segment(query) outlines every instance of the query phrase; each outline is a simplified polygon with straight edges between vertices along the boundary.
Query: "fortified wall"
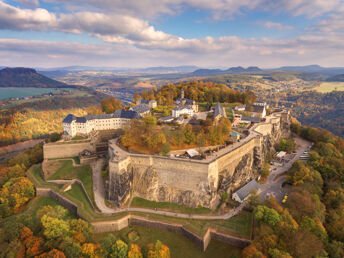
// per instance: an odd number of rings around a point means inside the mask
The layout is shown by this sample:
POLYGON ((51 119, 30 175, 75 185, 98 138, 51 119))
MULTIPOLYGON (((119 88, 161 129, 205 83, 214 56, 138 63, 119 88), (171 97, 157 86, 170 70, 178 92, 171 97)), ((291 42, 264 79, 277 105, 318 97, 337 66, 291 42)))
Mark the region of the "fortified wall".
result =
POLYGON ((131 198, 136 196, 153 201, 166 202, 171 202, 186 206, 195 207, 201 206, 213 209, 218 205, 221 194, 225 192, 231 193, 257 176, 265 161, 268 152, 273 150, 275 144, 279 142, 281 138, 286 137, 290 134, 290 112, 280 112, 268 116, 264 122, 257 124, 251 128, 247 137, 240 142, 219 151, 215 156, 209 157, 205 160, 192 160, 154 155, 131 154, 122 150, 114 143, 110 144, 109 151, 110 156, 109 165, 109 182, 107 192, 108 198, 120 206, 128 202, 131 198))

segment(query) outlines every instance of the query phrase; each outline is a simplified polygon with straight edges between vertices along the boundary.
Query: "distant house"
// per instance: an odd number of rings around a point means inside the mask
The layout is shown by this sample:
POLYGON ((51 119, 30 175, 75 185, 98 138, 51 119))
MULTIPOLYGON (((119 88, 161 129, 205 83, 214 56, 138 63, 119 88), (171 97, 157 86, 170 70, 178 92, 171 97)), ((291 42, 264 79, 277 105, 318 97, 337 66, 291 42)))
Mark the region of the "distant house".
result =
POLYGON ((250 105, 246 105, 245 110, 246 113, 248 113, 253 117, 265 118, 266 116, 266 110, 265 106, 260 105, 248 104, 250 105))
POLYGON ((199 152, 194 149, 190 149, 186 151, 186 154, 191 158, 196 157, 194 156, 198 156, 201 154, 199 152))
POLYGON ((149 100, 139 99, 136 101, 136 105, 145 104, 149 106, 150 108, 154 108, 157 107, 157 101, 155 100, 149 100))
POLYGON ((253 192, 251 191, 258 190, 259 192, 259 185, 254 178, 253 180, 248 183, 241 188, 239 190, 232 194, 232 199, 241 203, 253 192))
POLYGON ((136 112, 139 114, 139 116, 144 117, 150 114, 151 107, 149 105, 145 104, 141 104, 134 106, 129 109, 136 112))
POLYGON ((248 124, 255 123, 259 123, 261 119, 258 117, 250 117, 242 116, 240 120, 240 123, 244 123, 248 124))
POLYGON ((244 105, 238 105, 240 106, 236 106, 235 109, 237 111, 245 111, 245 107, 247 106, 244 105))
POLYGON ((227 117, 225 109, 219 102, 217 103, 216 104, 214 108, 214 112, 213 119, 216 124, 221 118, 225 118, 227 117))
POLYGON ((236 141, 240 140, 240 134, 239 134, 235 132, 231 132, 230 137, 232 140, 236 142, 236 141))
POLYGON ((186 115, 193 116, 194 112, 195 111, 191 108, 186 106, 181 106, 174 108, 172 111, 172 117, 176 118, 182 115, 186 115))
POLYGON ((160 118, 160 120, 161 122, 170 123, 174 120, 174 117, 172 116, 168 116, 160 118))
POLYGON ((253 105, 260 106, 266 106, 264 107, 268 108, 268 106, 266 102, 264 101, 257 101, 253 103, 253 105))
POLYGON ((199 112, 198 111, 198 106, 196 102, 196 101, 190 99, 184 98, 184 91, 182 88, 181 92, 181 96, 175 100, 175 104, 177 107, 182 106, 192 108, 195 113, 199 112))

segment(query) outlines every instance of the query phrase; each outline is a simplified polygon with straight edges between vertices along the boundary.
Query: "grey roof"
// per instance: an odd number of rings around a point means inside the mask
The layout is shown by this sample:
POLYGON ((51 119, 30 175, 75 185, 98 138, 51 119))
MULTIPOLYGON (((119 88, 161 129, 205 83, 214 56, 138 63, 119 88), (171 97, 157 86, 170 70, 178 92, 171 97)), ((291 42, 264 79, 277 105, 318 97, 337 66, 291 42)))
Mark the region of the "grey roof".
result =
POLYGON ((141 104, 131 107, 131 110, 135 111, 139 113, 144 113, 148 111, 150 111, 151 108, 146 104, 141 104))
POLYGON ((180 110, 187 109, 192 110, 192 108, 185 106, 179 106, 173 109, 176 110, 180 110))
POLYGON ((241 121, 248 121, 254 123, 258 123, 260 122, 260 118, 258 117, 249 117, 243 116, 242 118, 241 116, 241 121))
POLYGON ((174 119, 175 118, 171 116, 168 116, 160 118, 161 121, 166 121, 174 119))
POLYGON ((136 111, 128 110, 116 110, 114 113, 110 114, 91 115, 87 115, 83 117, 77 117, 71 114, 67 115, 65 119, 64 118, 63 123, 72 123, 70 122, 75 121, 78 123, 86 123, 86 121, 88 121, 96 119, 102 119, 119 118, 123 118, 130 119, 139 118, 139 116, 137 112, 136 111))
POLYGON ((176 102, 181 102, 179 103, 185 102, 185 105, 192 105, 196 102, 195 101, 190 99, 184 98, 178 98, 177 97, 176 102))
POLYGON ((255 101, 255 103, 260 104, 266 104, 266 101, 258 100, 260 101, 255 101))
POLYGON ((239 190, 235 192, 241 200, 243 200, 254 190, 260 189, 259 188, 259 184, 255 181, 257 180, 254 179, 248 183, 241 188, 239 190))
POLYGON ((247 105, 246 106, 245 111, 258 113, 262 113, 265 108, 264 106, 255 105, 251 104, 247 105))
POLYGON ((226 114, 224 109, 220 103, 221 102, 217 102, 214 108, 214 117, 218 117, 216 116, 221 115, 222 117, 226 117, 226 114))
POLYGON ((140 99, 140 103, 143 104, 147 104, 156 102, 156 100, 148 100, 140 99))

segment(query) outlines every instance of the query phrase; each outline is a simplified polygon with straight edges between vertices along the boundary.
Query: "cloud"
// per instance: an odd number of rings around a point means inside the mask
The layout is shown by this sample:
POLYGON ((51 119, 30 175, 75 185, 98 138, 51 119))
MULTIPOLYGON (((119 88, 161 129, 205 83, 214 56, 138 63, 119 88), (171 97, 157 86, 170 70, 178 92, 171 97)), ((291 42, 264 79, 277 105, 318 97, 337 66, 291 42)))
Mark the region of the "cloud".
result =
POLYGON ((28 9, 23 9, 17 8, 7 4, 0 2, 0 29, 25 30, 45 30, 52 27, 56 22, 56 15, 46 10, 47 9, 38 8, 34 10, 28 9))
POLYGON ((2 65, 44 66, 86 65, 101 66, 131 67, 167 65, 175 65, 196 64, 200 66, 235 66, 240 65, 244 66, 255 65, 263 67, 275 67, 283 65, 298 65, 316 63, 326 66, 344 66, 344 51, 342 47, 344 41, 343 37, 305 36, 286 40, 279 40, 267 38, 259 39, 244 39, 237 37, 225 37, 214 39, 192 40, 187 47, 193 47, 194 51, 184 51, 180 49, 136 48, 120 44, 89 44, 58 42, 33 41, 13 39, 0 39, 0 59, 5 60, 10 56, 10 60, 2 65))
POLYGON ((323 19, 319 21, 309 29, 311 32, 322 33, 320 34, 340 35, 344 35, 344 5, 343 7, 336 11, 336 12, 329 15, 323 19))
POLYGON ((30 8, 37 7, 41 4, 39 4, 39 0, 14 0, 17 2, 21 4, 26 7, 32 7, 30 8))
POLYGON ((113 13, 113 12, 132 15, 139 17, 149 18, 161 15, 172 15, 179 12, 182 9, 186 7, 210 11, 214 19, 228 19, 234 15, 248 12, 254 10, 260 10, 278 13, 284 12, 294 16, 305 15, 309 17, 313 17, 321 15, 328 12, 336 10, 342 4, 340 0, 254 0, 204 0, 124 0, 72 0, 44 0, 47 2, 51 2, 63 4, 67 9, 75 11, 88 10, 92 9, 98 11, 106 13, 113 13))
POLYGON ((290 30, 294 28, 293 27, 288 25, 286 25, 279 23, 268 21, 260 23, 266 28, 271 29, 282 31, 286 30, 290 30))

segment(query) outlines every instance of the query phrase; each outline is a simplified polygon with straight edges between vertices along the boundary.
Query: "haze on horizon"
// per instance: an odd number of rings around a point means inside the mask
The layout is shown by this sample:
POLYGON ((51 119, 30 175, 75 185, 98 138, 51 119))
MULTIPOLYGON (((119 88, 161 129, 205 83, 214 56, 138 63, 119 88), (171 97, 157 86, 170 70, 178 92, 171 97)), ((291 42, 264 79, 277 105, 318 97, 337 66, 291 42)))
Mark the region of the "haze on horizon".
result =
POLYGON ((244 0, 240 1, 230 0, 215 0, 211 1, 199 0, 84 0, 0 0, 0 66, 56 67, 73 65, 125 67, 196 65, 202 67, 257 66, 267 68, 289 65, 302 65, 317 64, 327 67, 335 67, 344 66, 344 0, 244 0))

